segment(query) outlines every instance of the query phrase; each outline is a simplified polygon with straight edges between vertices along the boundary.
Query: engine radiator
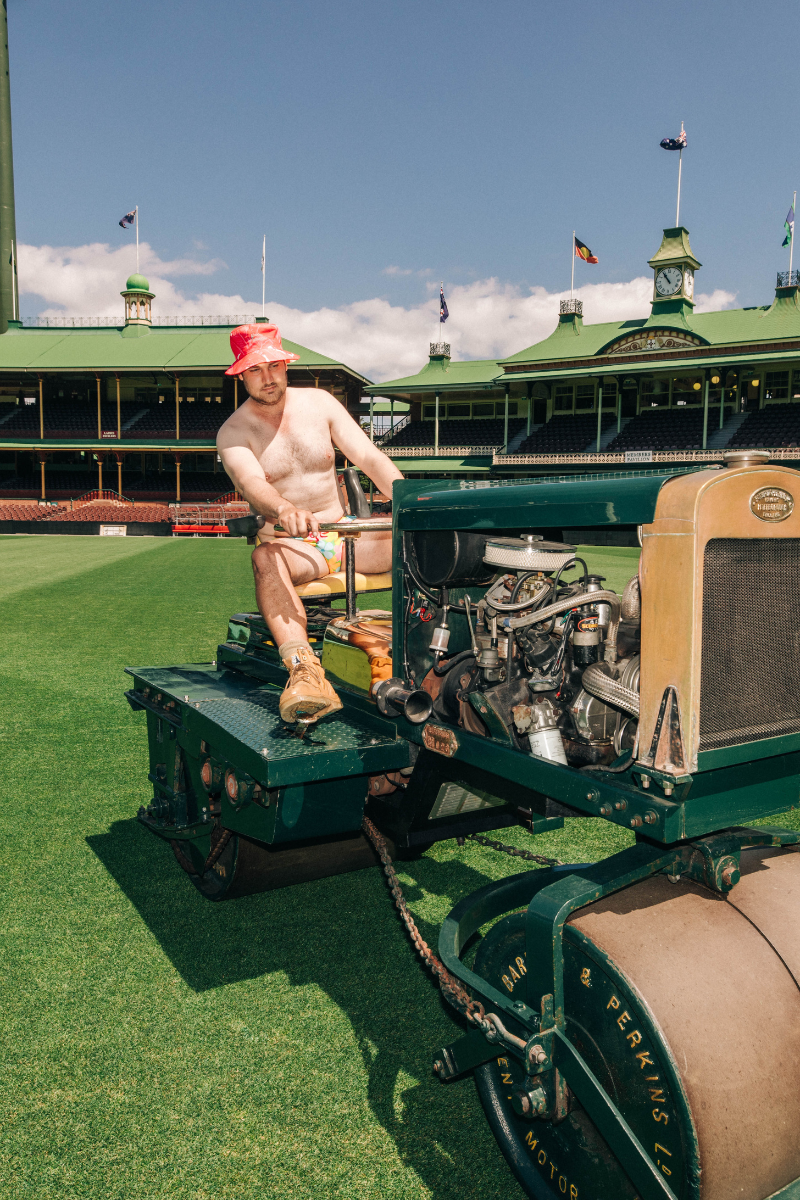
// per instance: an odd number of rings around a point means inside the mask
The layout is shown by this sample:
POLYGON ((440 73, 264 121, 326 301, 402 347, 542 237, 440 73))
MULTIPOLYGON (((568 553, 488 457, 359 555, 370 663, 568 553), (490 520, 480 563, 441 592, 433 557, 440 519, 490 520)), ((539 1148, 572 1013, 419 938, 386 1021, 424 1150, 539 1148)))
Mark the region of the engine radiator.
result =
POLYGON ((692 473, 666 482, 660 491, 653 523, 644 527, 640 571, 642 587, 642 643, 638 761, 676 776, 720 764, 721 750, 729 763, 748 760, 753 743, 800 732, 800 472, 784 466, 754 463, 692 473))

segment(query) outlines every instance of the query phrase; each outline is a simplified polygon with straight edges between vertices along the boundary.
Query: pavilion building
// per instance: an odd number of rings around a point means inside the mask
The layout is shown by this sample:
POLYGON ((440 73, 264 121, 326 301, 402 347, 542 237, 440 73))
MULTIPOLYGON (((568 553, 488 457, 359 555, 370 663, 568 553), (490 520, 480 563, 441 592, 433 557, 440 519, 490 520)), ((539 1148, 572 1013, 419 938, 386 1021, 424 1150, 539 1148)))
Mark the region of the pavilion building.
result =
POLYGON ((655 280, 649 317, 599 324, 585 324, 580 300, 561 301, 556 329, 547 337, 503 361, 452 362, 447 344, 431 344, 429 362, 415 375, 366 388, 367 394, 409 402, 409 418, 381 443, 405 473, 512 475, 578 471, 587 467, 615 468, 628 463, 683 463, 720 460, 724 448, 757 446, 770 449, 776 459, 800 459, 800 272, 778 274, 774 299, 768 305, 708 313, 695 313, 695 274, 701 265, 693 253, 685 227, 665 229, 659 249, 649 262, 655 280))
MULTIPOLYGON (((233 359, 228 336, 236 324, 268 320, 246 316, 174 319, 175 323, 159 324, 152 314, 153 295, 144 276, 132 275, 123 292, 125 319, 117 326, 61 317, 32 327, 12 319, 0 340, 0 498, 63 499, 106 488, 138 500, 207 500, 229 493, 233 488, 217 459, 215 440, 219 426, 247 396, 238 378, 223 374, 233 359)), ((324 388, 336 396, 358 420, 362 416, 361 397, 366 378, 344 364, 284 338, 284 346, 300 358, 289 366, 289 385, 324 388)))

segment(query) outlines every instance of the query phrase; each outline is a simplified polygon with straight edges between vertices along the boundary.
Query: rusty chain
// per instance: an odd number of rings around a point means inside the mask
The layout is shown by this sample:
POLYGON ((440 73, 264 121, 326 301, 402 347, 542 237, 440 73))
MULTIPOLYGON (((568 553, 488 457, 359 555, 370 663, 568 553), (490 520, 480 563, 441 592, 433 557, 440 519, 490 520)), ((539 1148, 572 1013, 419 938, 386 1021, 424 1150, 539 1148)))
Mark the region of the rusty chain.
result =
POLYGON ((364 817, 362 828, 380 857, 390 892, 414 947, 436 979, 445 999, 470 1022, 487 1035, 496 1036, 496 1027, 486 1016, 483 1005, 472 998, 457 979, 451 974, 440 960, 431 950, 420 933, 408 908, 388 850, 386 841, 369 818, 364 817))
MULTIPOLYGON (((202 876, 216 863, 233 835, 233 830, 225 829, 212 847, 201 871, 197 870, 189 858, 185 854, 179 841, 175 839, 170 840, 170 845, 177 861, 184 871, 189 874, 202 876)), ((221 829, 217 825, 215 829, 221 829)))
POLYGON ((458 844, 463 844, 465 840, 470 840, 487 847, 527 861, 533 861, 543 865, 555 866, 564 864, 559 859, 542 856, 526 850, 506 845, 498 841, 474 833, 468 835, 464 838, 457 838, 458 844))

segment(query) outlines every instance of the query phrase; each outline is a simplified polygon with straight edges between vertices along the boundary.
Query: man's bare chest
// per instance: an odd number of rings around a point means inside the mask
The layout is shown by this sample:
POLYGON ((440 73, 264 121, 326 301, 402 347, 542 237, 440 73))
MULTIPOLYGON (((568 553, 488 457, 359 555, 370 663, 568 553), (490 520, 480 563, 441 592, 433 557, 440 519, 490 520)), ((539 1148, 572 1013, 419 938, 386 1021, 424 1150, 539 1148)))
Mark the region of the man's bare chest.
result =
POLYGON ((277 430, 259 428, 255 432, 253 449, 268 481, 273 483, 291 476, 323 473, 332 469, 334 462, 334 451, 327 422, 321 423, 302 419, 302 414, 294 414, 287 420, 285 416, 277 430))

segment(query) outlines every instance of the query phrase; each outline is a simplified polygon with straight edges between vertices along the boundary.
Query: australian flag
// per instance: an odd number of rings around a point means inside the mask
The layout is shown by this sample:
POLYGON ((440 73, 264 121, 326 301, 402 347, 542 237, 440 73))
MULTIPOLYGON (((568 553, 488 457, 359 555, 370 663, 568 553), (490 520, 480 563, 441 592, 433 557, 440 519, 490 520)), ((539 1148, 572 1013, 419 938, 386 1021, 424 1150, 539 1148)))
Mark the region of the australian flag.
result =
POLYGON ((443 285, 440 285, 440 324, 444 324, 449 317, 449 313, 443 290, 443 285))
POLYGON ((663 149, 674 151, 680 151, 687 146, 687 135, 683 129, 676 138, 665 138, 661 140, 660 145, 663 149))
POLYGON ((125 228, 134 224, 136 219, 136 209, 125 214, 119 222, 120 227, 125 228))

